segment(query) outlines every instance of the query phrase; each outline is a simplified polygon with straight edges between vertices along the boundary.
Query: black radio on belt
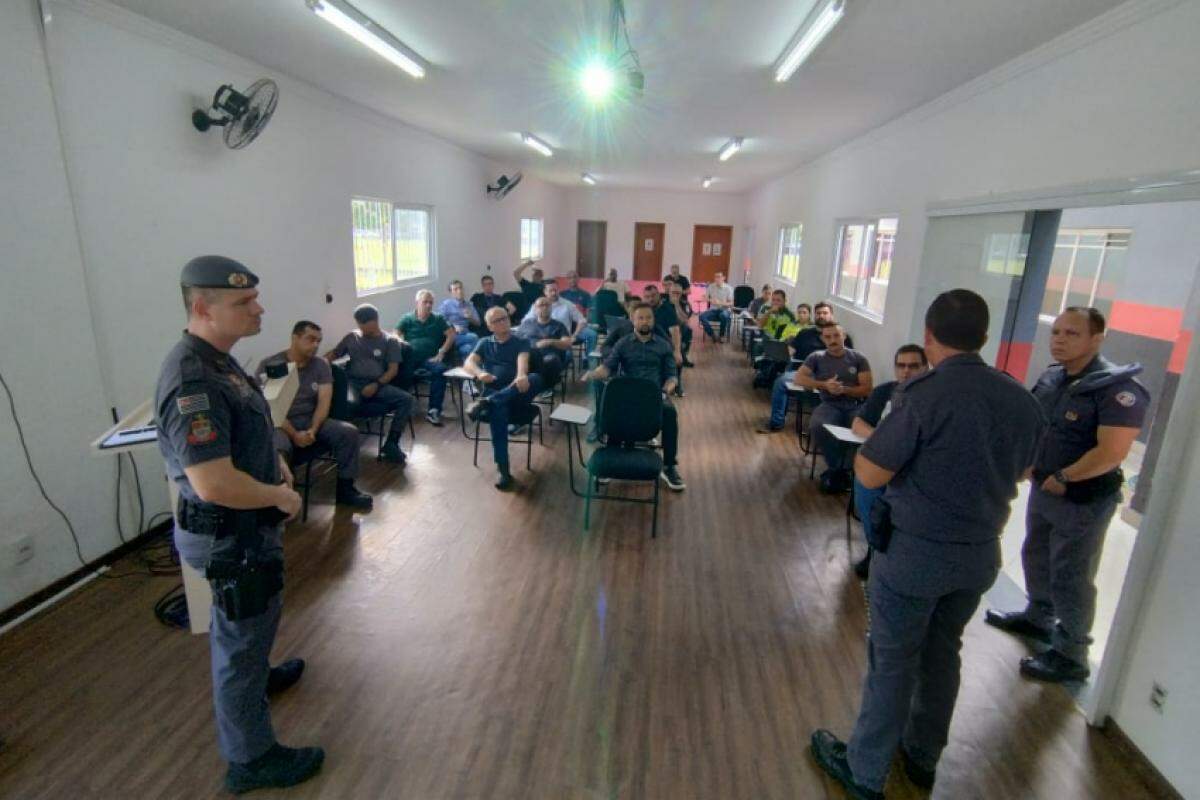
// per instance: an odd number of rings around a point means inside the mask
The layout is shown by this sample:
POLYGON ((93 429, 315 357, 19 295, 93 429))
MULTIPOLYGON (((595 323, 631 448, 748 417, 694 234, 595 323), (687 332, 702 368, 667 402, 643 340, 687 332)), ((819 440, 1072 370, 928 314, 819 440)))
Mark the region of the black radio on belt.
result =
POLYGON ((272 598, 283 588, 283 562, 278 560, 264 561, 251 561, 249 555, 240 563, 229 561, 213 561, 205 570, 212 590, 213 604, 222 610, 228 620, 237 621, 251 618, 260 615, 266 611, 272 598))

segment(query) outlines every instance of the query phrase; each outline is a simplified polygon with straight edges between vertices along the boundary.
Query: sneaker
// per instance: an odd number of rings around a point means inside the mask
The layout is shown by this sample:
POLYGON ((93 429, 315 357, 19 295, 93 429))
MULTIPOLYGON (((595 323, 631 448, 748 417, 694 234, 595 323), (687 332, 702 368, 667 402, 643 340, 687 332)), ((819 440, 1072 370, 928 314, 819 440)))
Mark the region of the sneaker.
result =
POLYGON ((465 412, 468 419, 474 422, 478 421, 488 407, 489 403, 488 398, 480 398, 469 404, 465 412))
POLYGON ((400 449, 398 441, 387 441, 378 453, 381 460, 397 464, 403 466, 406 462, 406 454, 400 449))
POLYGON ((782 431, 784 427, 783 425, 774 425, 771 421, 760 425, 756 428, 756 432, 762 434, 768 434, 782 431))
POLYGON ((432 425, 439 427, 443 426, 440 409, 430 408, 426 414, 426 420, 432 425))
POLYGON ((815 761, 827 774, 844 788, 846 796, 854 800, 884 800, 884 792, 876 791, 856 783, 847 760, 846 745, 828 730, 820 729, 812 733, 810 751, 815 761))
POLYGON ((266 691, 268 695, 275 695, 289 688, 299 680, 305 668, 305 660, 296 658, 288 660, 275 667, 270 668, 266 691))
POLYGON ((230 763, 225 779, 225 788, 233 794, 240 794, 262 788, 285 788, 304 782, 319 771, 324 759, 324 751, 319 747, 299 748, 288 748, 276 743, 262 756, 250 762, 240 764, 230 763))
POLYGON ((1054 649, 1051 649, 1032 657, 1022 658, 1020 662, 1020 674, 1038 680, 1057 683, 1082 681, 1089 676, 1090 670, 1086 665, 1082 664, 1054 649))
POLYGON ((661 473, 661 477, 668 487, 673 491, 679 492, 684 490, 687 487, 674 464, 669 466, 664 466, 661 473))

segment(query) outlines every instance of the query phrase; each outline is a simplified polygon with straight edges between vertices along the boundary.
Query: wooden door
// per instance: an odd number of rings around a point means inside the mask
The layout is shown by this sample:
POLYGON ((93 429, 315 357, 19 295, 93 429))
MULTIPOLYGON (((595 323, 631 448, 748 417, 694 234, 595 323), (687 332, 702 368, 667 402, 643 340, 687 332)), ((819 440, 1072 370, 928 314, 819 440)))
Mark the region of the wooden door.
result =
POLYGON ((691 277, 692 282, 711 282, 716 272, 722 272, 729 278, 730 253, 732 238, 732 226, 696 225, 694 231, 691 277))
POLYGON ((603 279, 605 274, 606 240, 607 221, 578 220, 577 235, 577 262, 576 269, 579 277, 603 279))
POLYGON ((665 223, 636 222, 635 224, 633 265, 634 263, 634 280, 658 281, 664 273, 663 268, 663 248, 665 237, 665 223))

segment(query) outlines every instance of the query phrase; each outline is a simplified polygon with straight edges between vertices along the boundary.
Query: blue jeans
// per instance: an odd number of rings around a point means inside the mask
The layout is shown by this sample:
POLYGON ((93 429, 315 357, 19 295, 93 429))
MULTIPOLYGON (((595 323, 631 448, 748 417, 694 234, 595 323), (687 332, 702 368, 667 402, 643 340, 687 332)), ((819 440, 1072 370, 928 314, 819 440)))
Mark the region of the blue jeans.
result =
POLYGON ((507 469, 509 463, 508 448, 508 425, 512 422, 523 424, 529 422, 530 408, 534 398, 543 390, 543 379, 539 374, 528 375, 529 389, 522 393, 513 382, 505 388, 489 394, 488 416, 494 459, 497 466, 507 469))
POLYGON ((456 332, 455 346, 464 363, 473 350, 479 339, 478 335, 469 331, 456 332))
POLYGON ((728 309, 724 308, 710 308, 699 315, 700 324, 705 334, 711 338, 715 338, 710 324, 715 321, 719 321, 719 327, 720 335, 723 336, 727 334, 731 321, 731 315, 728 309))
POLYGON ((598 340, 598 335, 596 330, 588 326, 583 329, 577 338, 584 344, 585 350, 585 355, 594 351, 598 340))
POLYGON ((798 370, 787 370, 775 382, 772 389, 770 427, 775 428, 782 428, 785 423, 789 400, 787 384, 793 382, 798 370))
POLYGON ((446 386, 446 379, 443 374, 450 368, 444 361, 431 362, 427 361, 418 368, 423 369, 429 373, 429 393, 428 406, 429 410, 442 411, 446 386))
POLYGON ((868 489, 862 485, 856 477, 853 482, 854 504, 855 510, 862 524, 865 538, 869 545, 872 541, 872 531, 870 515, 870 511, 876 500, 884 494, 886 486, 875 489, 868 489))

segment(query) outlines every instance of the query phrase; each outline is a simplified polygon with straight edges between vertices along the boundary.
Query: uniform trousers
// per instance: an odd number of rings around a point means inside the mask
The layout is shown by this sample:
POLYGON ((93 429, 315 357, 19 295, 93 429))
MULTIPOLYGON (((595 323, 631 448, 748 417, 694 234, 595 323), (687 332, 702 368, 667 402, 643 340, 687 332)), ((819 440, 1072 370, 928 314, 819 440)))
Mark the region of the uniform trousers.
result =
MULTIPOLYGON (((209 635, 213 701, 217 728, 219 750, 226 761, 233 763, 249 762, 266 753, 275 743, 266 691, 270 668, 269 659, 281 616, 282 593, 277 593, 270 601, 264 614, 232 622, 216 605, 212 607, 209 635)), ((203 573, 214 551, 235 546, 233 537, 217 540, 213 537, 193 534, 176 526, 174 539, 180 555, 190 565, 203 573)), ((263 558, 283 558, 279 528, 262 528, 258 531, 264 543, 260 552, 263 558)))
POLYGON ((933 771, 945 746, 960 683, 962 630, 978 608, 982 595, 994 582, 999 566, 999 546, 994 542, 982 545, 947 545, 918 540, 896 530, 886 553, 874 551, 868 585, 870 624, 868 639, 868 667, 858 719, 848 744, 847 758, 856 783, 881 792, 899 744, 919 766, 933 771))
POLYGON ((1108 528, 1118 504, 1119 493, 1084 504, 1072 502, 1034 487, 1031 492, 1026 513, 1026 536, 1022 549, 1022 562, 1029 602, 1025 615, 1034 624, 1052 632, 1052 646, 1068 658, 1086 666, 1095 613, 1097 589, 1094 582, 1108 528))
POLYGON ((390 413, 393 415, 388 434, 388 440, 398 440, 415 404, 414 395, 393 385, 380 385, 375 394, 369 398, 361 397, 358 414, 363 417, 382 417, 390 413))
MULTIPOLYGON (((316 433, 315 446, 329 451, 337 463, 338 478, 353 479, 357 477, 359 468, 359 432, 355 426, 342 420, 326 419, 316 433)), ((275 450, 283 454, 290 463, 296 448, 289 436, 282 429, 276 428, 273 435, 275 450)))

